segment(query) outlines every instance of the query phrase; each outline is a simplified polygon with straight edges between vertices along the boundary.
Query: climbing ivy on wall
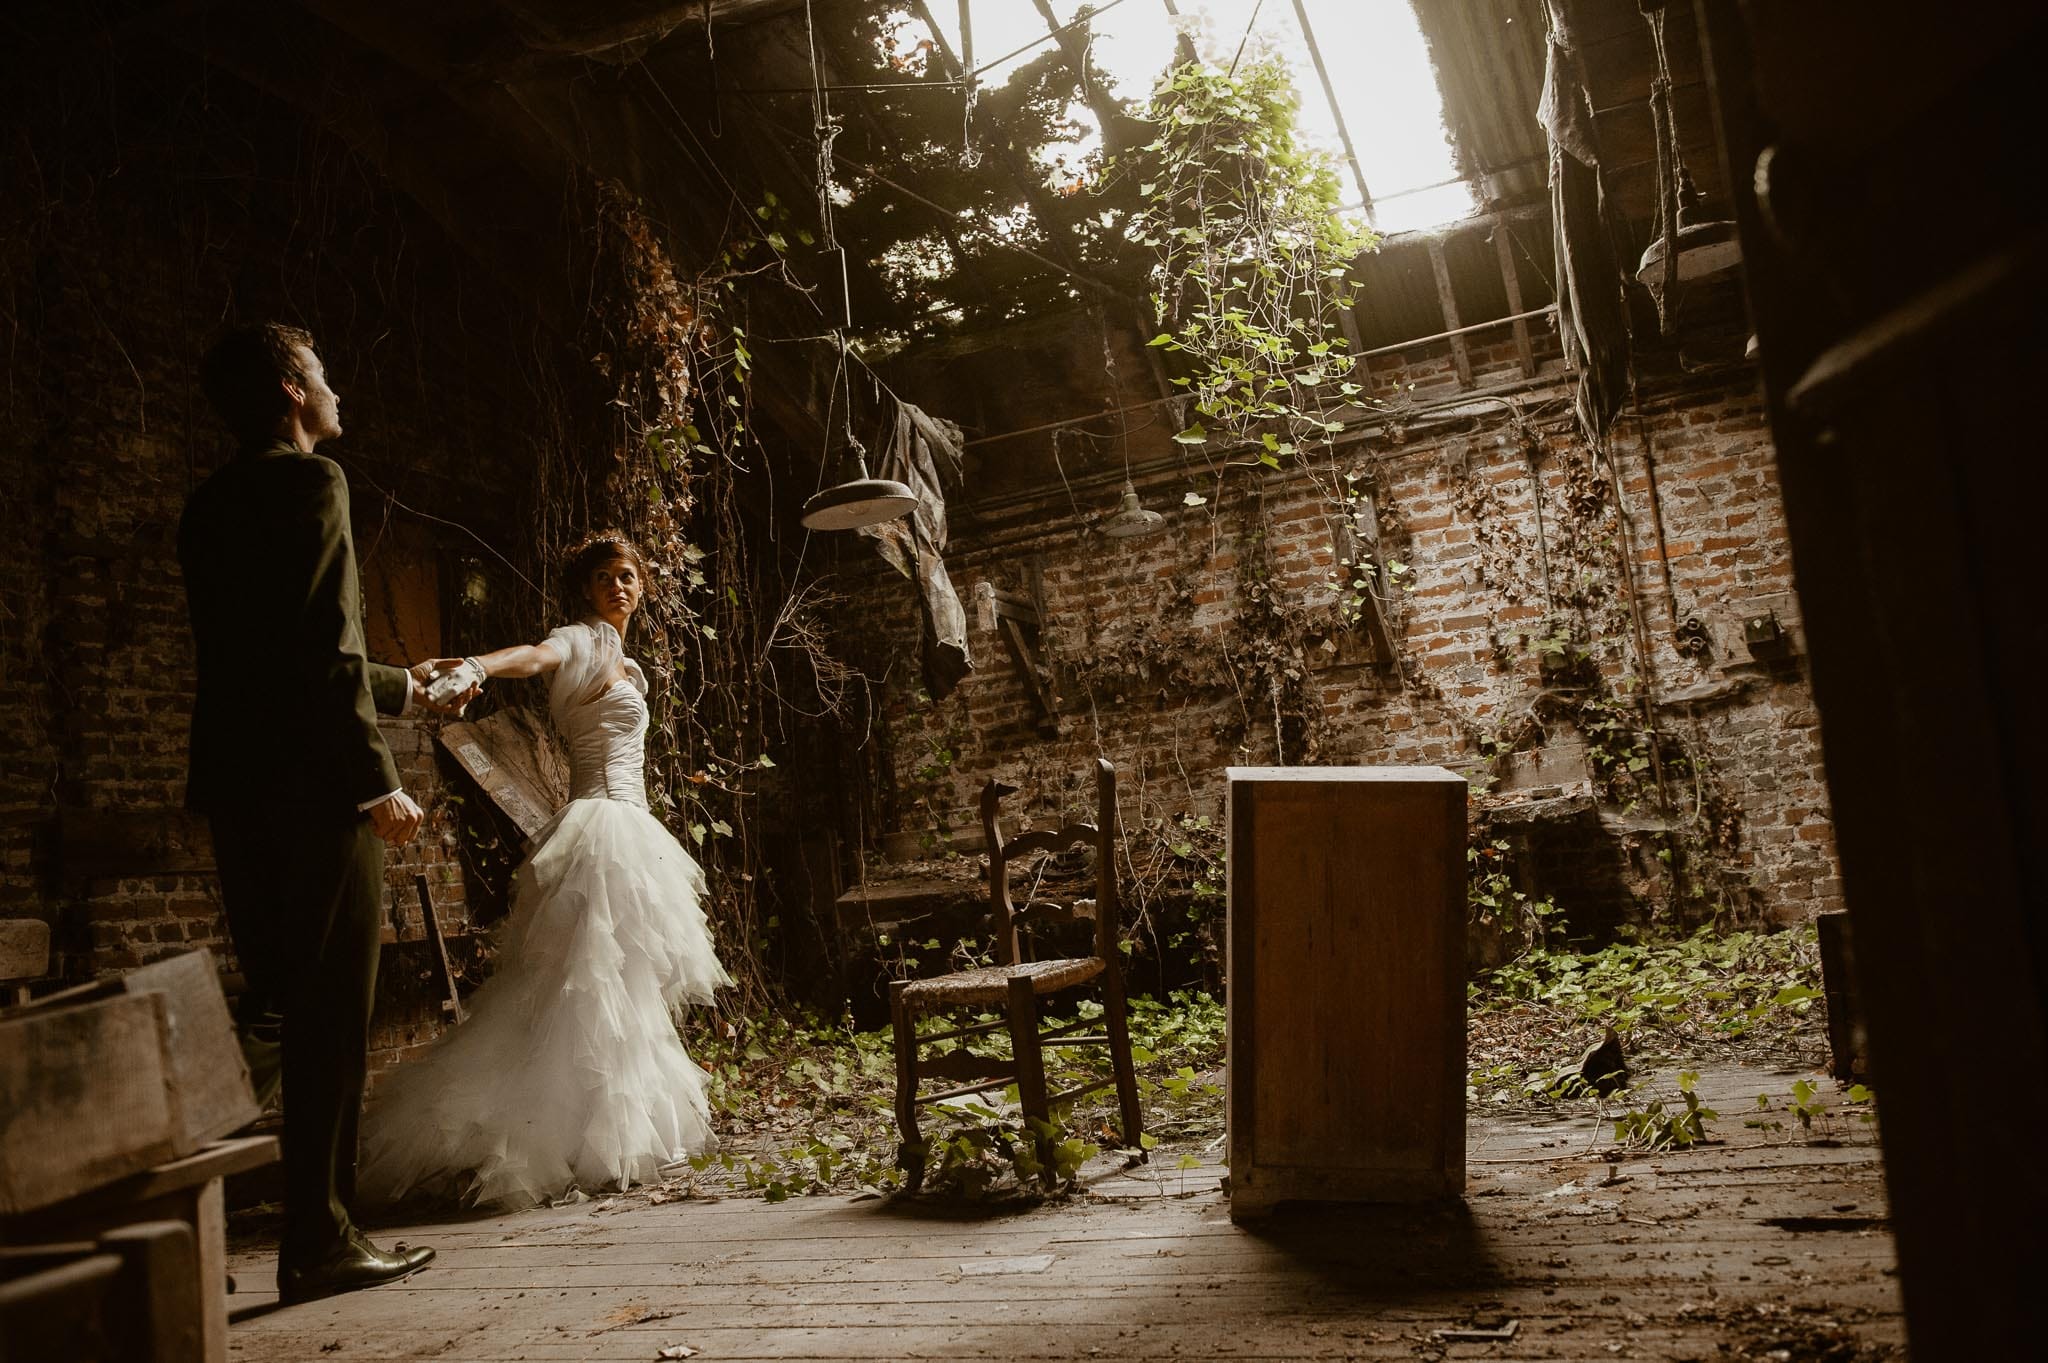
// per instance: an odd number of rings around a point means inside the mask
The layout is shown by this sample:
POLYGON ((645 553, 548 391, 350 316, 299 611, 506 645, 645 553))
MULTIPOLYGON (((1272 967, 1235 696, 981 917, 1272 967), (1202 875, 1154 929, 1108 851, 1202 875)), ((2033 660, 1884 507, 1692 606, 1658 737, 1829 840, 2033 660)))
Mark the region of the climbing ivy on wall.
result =
POLYGON ((731 244, 699 275, 681 272, 659 228, 636 200, 612 183, 593 190, 591 307, 586 343, 604 415, 595 431, 567 434, 543 465, 538 501, 547 562, 588 529, 611 525, 625 529, 649 556, 650 590, 627 645, 654 677, 646 764, 652 808, 706 867, 722 957, 740 984, 742 1008, 766 1002, 768 953, 780 918, 763 895, 766 880, 756 798, 778 776, 771 747, 789 734, 794 712, 776 683, 795 667, 828 713, 846 669, 822 649, 816 597, 782 579, 778 563, 756 560, 738 502, 740 486, 761 454, 751 422, 749 340, 731 302, 753 246, 731 244))

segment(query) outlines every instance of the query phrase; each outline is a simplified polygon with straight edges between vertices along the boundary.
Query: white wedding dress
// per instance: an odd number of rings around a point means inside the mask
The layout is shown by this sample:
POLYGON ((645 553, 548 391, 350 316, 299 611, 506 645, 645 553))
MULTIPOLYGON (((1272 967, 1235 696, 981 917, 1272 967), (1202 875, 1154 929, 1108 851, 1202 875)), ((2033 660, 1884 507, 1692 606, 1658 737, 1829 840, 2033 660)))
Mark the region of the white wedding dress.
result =
POLYGON ((571 801, 537 836, 514 879, 511 911, 492 975, 469 1002, 469 1018, 380 1083, 367 1115, 357 1189, 368 1200, 393 1201, 416 1190, 476 1205, 530 1206, 569 1190, 623 1187, 652 1180, 660 1168, 711 1144, 703 1073, 687 1055, 671 1014, 680 1004, 710 1002, 713 988, 732 982, 716 958, 700 901, 705 885, 700 867, 646 807, 643 746, 648 720, 645 677, 610 624, 594 620, 557 629, 548 639, 565 659, 550 681, 550 716, 570 747, 571 801))

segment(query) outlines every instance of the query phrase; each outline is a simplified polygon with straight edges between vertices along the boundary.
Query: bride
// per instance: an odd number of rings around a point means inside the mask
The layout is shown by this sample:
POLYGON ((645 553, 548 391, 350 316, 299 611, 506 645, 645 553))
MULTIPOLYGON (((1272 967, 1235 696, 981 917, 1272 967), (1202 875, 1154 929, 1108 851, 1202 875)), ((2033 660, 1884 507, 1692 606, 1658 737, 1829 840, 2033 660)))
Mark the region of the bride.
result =
POLYGON ((390 1201, 417 1190, 482 1206, 532 1205, 569 1189, 631 1186, 711 1143, 703 1073, 687 1055, 671 1016, 678 1004, 710 1002, 713 988, 732 983, 715 955, 700 902, 705 887, 699 866, 648 809, 643 770, 647 681, 639 665, 623 653, 623 635, 647 588, 644 558, 625 535, 609 530, 588 537, 573 550, 565 570, 565 594, 594 613, 532 644, 418 666, 421 676, 469 665, 473 679, 549 674, 550 716, 571 750, 571 801, 535 838, 514 878, 510 916, 492 976, 470 1002, 470 1017, 381 1083, 369 1109, 358 1185, 367 1196, 390 1201))

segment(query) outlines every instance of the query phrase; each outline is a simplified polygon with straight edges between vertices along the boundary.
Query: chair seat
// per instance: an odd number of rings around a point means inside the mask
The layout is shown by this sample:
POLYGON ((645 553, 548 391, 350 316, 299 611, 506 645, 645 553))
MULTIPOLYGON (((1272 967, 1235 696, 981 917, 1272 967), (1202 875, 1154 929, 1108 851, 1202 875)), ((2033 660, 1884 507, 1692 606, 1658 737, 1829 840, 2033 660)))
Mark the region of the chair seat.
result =
POLYGON ((1096 957, 1031 962, 981 968, 908 983, 901 993, 907 1004, 929 1006, 986 1003, 1000 1003, 1006 1000, 1011 979, 1030 979, 1035 995, 1054 992, 1089 980, 1103 972, 1104 962, 1096 957))

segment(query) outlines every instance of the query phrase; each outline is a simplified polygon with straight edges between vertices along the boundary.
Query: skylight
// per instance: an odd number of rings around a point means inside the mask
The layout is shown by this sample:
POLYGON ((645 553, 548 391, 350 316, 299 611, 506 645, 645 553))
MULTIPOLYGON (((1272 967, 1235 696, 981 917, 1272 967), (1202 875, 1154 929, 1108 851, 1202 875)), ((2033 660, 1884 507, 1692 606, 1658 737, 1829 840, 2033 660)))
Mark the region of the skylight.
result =
MULTIPOLYGON (((1442 98, 1410 0, 1301 0, 1335 90, 1334 111, 1299 26, 1295 0, 1176 0, 1179 17, 1168 14, 1164 0, 1121 0, 1089 25, 1093 59, 1120 98, 1141 102, 1175 55, 1177 31, 1187 33, 1204 59, 1227 68, 1239 53, 1271 52, 1288 62, 1301 96, 1300 132, 1336 162, 1354 205, 1363 202, 1357 176, 1346 161, 1338 128, 1338 113, 1349 131, 1379 231, 1393 232, 1438 226, 1471 215, 1477 208, 1469 185, 1460 181, 1443 120, 1442 98)), ((1037 5, 1026 0, 971 0, 974 56, 983 83, 1000 85, 1042 53, 1048 29, 1037 5)), ((1072 162, 1096 141, 1091 119, 1076 111, 1089 130, 1072 144, 1042 148, 1038 159, 1048 167, 1072 162)), ((961 50, 956 0, 933 0, 928 10, 955 53, 961 50)), ((1071 21, 1083 7, 1075 0, 1053 0, 1050 7, 1061 23, 1071 21)))

